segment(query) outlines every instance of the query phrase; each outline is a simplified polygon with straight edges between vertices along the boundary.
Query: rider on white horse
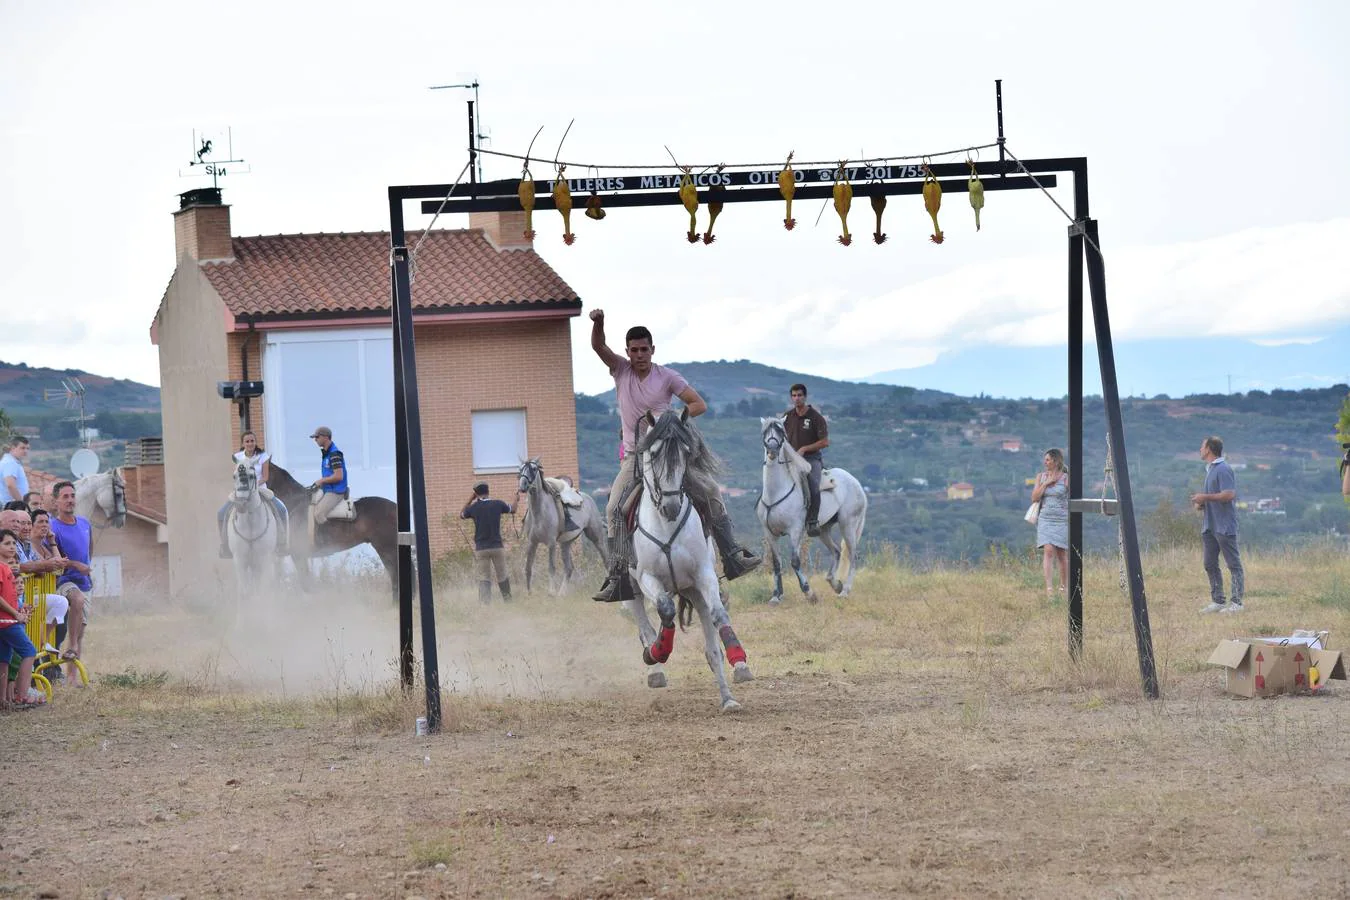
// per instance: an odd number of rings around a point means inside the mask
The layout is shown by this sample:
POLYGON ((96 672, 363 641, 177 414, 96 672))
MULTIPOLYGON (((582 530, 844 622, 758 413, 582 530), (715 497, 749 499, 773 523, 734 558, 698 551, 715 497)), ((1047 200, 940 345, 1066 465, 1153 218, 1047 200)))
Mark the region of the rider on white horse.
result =
MULTIPOLYGON (((241 438, 242 448, 232 455, 233 463, 251 466, 257 477, 259 494, 269 503, 279 527, 276 551, 279 556, 288 554, 289 516, 284 503, 265 485, 270 475, 270 454, 258 445, 256 435, 253 431, 245 431, 241 438)), ((217 516, 220 539, 220 556, 223 560, 233 558, 228 543, 227 523, 229 511, 234 502, 229 499, 220 509, 217 516)))
MULTIPOLYGON (((691 418, 707 411, 707 404, 679 373, 651 362, 654 346, 650 331, 641 325, 629 328, 625 341, 626 358, 610 350, 605 341, 603 309, 590 312, 592 323, 591 347, 606 365, 615 381, 622 429, 621 464, 610 491, 607 509, 608 533, 614 545, 609 573, 603 586, 593 599, 604 602, 626 601, 634 596, 629 571, 630 563, 624 518, 625 494, 633 483, 637 424, 644 415, 658 416, 670 409, 673 396, 683 401, 691 418)), ((685 488, 712 533, 723 562, 723 574, 730 580, 751 571, 762 562, 760 557, 736 543, 733 527, 715 481, 702 476, 697 468, 691 468, 685 488)))
POLYGON ((829 446, 828 428, 824 417, 812 406, 807 403, 807 390, 804 384, 798 383, 791 386, 790 391, 792 406, 784 415, 784 429, 790 446, 811 464, 809 479, 810 498, 806 516, 807 535, 819 536, 818 514, 820 505, 820 489, 823 460, 821 451, 829 446))

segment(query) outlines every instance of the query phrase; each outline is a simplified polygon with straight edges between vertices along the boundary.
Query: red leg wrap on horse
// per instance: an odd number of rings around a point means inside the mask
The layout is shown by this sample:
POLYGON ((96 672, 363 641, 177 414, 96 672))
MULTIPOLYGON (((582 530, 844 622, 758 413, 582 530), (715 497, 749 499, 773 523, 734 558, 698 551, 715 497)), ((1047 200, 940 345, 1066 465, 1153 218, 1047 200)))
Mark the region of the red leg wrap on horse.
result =
POLYGON ((662 627, 656 641, 644 651, 644 661, 650 657, 649 664, 666 662, 672 652, 675 638, 675 629, 671 627, 662 627))
POLYGON ((726 648, 726 655, 728 660, 733 666, 741 662, 745 662, 747 658, 744 650, 731 625, 724 625, 719 630, 719 634, 726 648))

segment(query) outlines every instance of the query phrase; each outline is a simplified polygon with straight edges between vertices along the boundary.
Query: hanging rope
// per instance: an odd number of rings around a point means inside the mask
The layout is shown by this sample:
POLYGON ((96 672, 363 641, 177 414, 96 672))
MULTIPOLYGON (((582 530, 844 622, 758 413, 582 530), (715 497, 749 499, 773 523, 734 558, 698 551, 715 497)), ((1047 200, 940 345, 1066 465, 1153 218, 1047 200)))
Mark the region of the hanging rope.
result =
MULTIPOLYGON (((435 224, 441 213, 459 185, 469 168, 467 161, 463 168, 442 201, 431 221, 424 230, 412 250, 409 257, 409 277, 410 283, 415 280, 416 258, 419 251, 428 234, 435 224)), ((392 249, 391 251, 391 263, 392 261, 392 249)))
MULTIPOLYGON (((1075 220, 1042 184, 1011 151, 1007 149, 1005 144, 1004 150, 1018 166, 1022 173, 1029 177, 1032 181, 1059 210, 1070 224, 1077 224, 1075 220)), ((1104 259, 1101 249, 1088 235, 1084 234, 1085 239, 1096 251, 1104 259)))
POLYGON ((1107 499, 1115 499, 1117 503, 1119 577, 1119 584, 1122 590, 1128 588, 1128 581, 1125 561, 1123 521, 1120 515, 1119 496, 1109 430, 1106 435, 1106 460, 1104 468, 1103 493, 1101 511, 1105 516, 1107 499), (1107 498, 1106 493, 1109 487, 1111 497, 1107 498))
MULTIPOLYGON (((995 143, 956 148, 945 151, 882 157, 870 157, 862 164, 874 164, 916 160, 920 161, 933 157, 957 156, 995 147, 995 143)), ((646 170, 669 169, 667 164, 597 164, 589 162, 561 162, 566 166, 579 169, 628 170, 646 170)), ((721 166, 727 169, 740 169, 781 168, 783 163, 776 161, 757 163, 716 163, 689 165, 690 170, 710 170, 721 166)), ((838 168, 838 159, 817 161, 796 161, 798 166, 838 168)), ((478 153, 525 161, 525 156, 506 152, 478 148, 478 153)))

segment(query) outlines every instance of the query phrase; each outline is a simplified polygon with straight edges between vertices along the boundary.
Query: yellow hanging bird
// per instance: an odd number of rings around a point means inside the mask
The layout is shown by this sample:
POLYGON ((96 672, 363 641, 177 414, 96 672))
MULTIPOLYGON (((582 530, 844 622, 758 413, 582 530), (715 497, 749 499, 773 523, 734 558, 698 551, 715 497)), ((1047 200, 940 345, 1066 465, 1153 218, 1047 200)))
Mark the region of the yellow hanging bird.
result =
POLYGON ((690 243, 695 243, 700 239, 696 229, 696 216, 699 203, 697 191, 688 169, 685 169, 678 193, 682 203, 690 216, 690 223, 687 238, 690 243))
POLYGON ((970 204, 974 211, 977 233, 980 229, 980 213, 985 204, 984 187, 977 174, 975 164, 971 161, 970 166, 971 172, 968 184, 968 189, 970 204))
POLYGON ((535 203, 536 192, 533 178, 527 167, 524 167, 518 188, 518 197, 525 214, 525 222, 523 235, 526 240, 533 240, 535 233, 532 227, 532 215, 535 203))
POLYGON ((939 183, 929 167, 925 166, 925 179, 922 192, 926 209, 932 219, 935 233, 929 237, 933 243, 939 244, 943 243, 944 236, 938 224, 937 214, 940 208, 942 191, 939 183))
POLYGON ((836 174, 835 183, 833 189, 833 203, 836 211, 841 218, 843 233, 838 239, 841 244, 847 246, 851 244, 851 237, 847 225, 847 218, 851 205, 853 189, 846 179, 844 166, 847 162, 842 160, 836 174))
POLYGON ((786 230, 793 230, 796 222, 792 215, 792 201, 795 194, 795 176, 791 166, 791 160, 795 151, 789 153, 784 168, 778 175, 778 181, 780 192, 786 202, 786 212, 783 222, 786 230))
POLYGON ((562 215, 564 222, 564 230, 563 239, 565 244, 570 246, 575 242, 575 236, 570 229, 570 213, 572 209, 572 198, 565 174, 565 166, 559 166, 557 176, 552 193, 555 207, 562 215))

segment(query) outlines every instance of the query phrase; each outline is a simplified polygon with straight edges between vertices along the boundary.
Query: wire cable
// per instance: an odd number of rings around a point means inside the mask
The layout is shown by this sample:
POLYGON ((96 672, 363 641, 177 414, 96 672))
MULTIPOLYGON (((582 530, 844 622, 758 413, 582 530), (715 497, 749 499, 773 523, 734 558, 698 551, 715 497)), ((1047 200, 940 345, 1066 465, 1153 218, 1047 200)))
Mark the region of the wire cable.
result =
MULTIPOLYGON (((1018 167, 1045 195, 1055 205, 1072 226, 1079 223, 1075 220, 1043 185, 1009 149, 1004 144, 1004 150, 1011 159, 1016 163, 1018 167)), ((1097 243, 1084 232, 1083 237, 1094 249, 1104 261, 1104 255, 1097 243)))
POLYGON ((461 182, 470 165, 467 161, 463 168, 442 201, 431 221, 426 227, 411 251, 409 259, 409 273, 410 283, 415 279, 416 258, 420 248, 453 194, 461 182))
MULTIPOLYGON (((997 147, 997 143, 973 145, 944 151, 905 155, 878 157, 869 157, 864 163, 884 163, 914 160, 925 160, 934 157, 952 156, 997 147)), ((575 169, 640 170, 669 169, 669 164, 625 164, 615 165, 573 162, 562 162, 561 164, 575 169)), ((687 166, 690 170, 713 169, 719 166, 728 169, 746 169, 780 167, 784 164, 780 161, 762 163, 713 163, 687 166)), ((796 161, 796 165, 804 167, 838 167, 838 159, 817 161, 796 161)), ((525 161, 526 156, 507 152, 479 148, 478 153, 525 161)))

